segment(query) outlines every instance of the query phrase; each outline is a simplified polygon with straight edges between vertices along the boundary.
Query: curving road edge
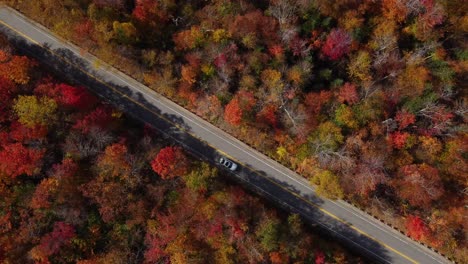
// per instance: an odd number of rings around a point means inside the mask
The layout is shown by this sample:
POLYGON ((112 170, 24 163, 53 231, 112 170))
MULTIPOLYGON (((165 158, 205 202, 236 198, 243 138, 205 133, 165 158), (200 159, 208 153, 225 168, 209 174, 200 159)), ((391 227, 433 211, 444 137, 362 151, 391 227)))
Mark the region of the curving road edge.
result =
POLYGON ((88 87, 101 97, 127 113, 151 125, 184 146, 196 156, 217 166, 216 160, 221 155, 228 157, 241 166, 232 174, 238 180, 289 211, 300 214, 304 219, 340 241, 359 254, 374 262, 381 263, 450 263, 450 261, 434 251, 416 242, 351 205, 341 200, 335 201, 318 197, 306 180, 287 168, 272 160, 194 114, 91 55, 83 52, 80 48, 60 38, 42 26, 25 17, 16 11, 6 6, 0 6, 0 31, 22 52, 37 59, 68 80, 88 87))

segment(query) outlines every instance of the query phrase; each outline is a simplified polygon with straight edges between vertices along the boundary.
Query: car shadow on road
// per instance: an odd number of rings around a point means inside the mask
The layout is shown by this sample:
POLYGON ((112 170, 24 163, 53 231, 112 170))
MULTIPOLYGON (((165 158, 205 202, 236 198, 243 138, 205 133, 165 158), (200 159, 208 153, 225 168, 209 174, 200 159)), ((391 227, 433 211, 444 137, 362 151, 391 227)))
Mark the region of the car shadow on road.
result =
MULTIPOLYGON (((205 142, 191 135, 191 128, 184 121, 182 117, 164 113, 145 98, 143 94, 137 92, 125 85, 120 85, 112 81, 102 81, 101 77, 93 65, 69 50, 65 49, 58 49, 52 50, 50 46, 44 45, 43 47, 27 42, 20 36, 10 37, 14 45, 22 53, 32 57, 46 66, 60 78, 74 84, 85 86, 104 100, 109 102, 122 111, 139 120, 150 125, 184 147, 195 156, 219 167, 216 161, 220 155, 218 151, 205 142)), ((240 166, 234 173, 227 171, 231 175, 241 184, 286 210, 301 215, 306 222, 311 224, 322 234, 336 239, 358 254, 363 255, 371 261, 381 263, 391 263, 387 249, 373 239, 359 233, 344 221, 338 221, 322 210, 323 199, 314 195, 298 195, 302 192, 287 182, 275 180, 265 172, 249 170, 246 167, 255 168, 252 164, 244 164, 245 168, 240 166)))

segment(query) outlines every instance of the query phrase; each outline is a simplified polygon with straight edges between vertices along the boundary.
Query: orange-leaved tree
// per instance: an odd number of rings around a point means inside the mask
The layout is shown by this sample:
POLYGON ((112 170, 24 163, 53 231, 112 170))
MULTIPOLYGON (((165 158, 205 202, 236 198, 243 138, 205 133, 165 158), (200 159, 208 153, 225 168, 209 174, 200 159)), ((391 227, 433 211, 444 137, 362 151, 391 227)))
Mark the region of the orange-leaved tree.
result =
POLYGON ((226 105, 224 113, 224 118, 229 124, 234 125, 236 126, 241 124, 242 116, 242 110, 240 106, 239 99, 235 97, 226 105))
POLYGON ((402 198, 408 200, 409 203, 414 206, 419 206, 428 209, 432 202, 442 196, 444 192, 444 188, 440 178, 438 169, 424 163, 422 164, 415 164, 403 166, 399 171, 401 178, 396 178, 394 182, 398 195, 402 198))

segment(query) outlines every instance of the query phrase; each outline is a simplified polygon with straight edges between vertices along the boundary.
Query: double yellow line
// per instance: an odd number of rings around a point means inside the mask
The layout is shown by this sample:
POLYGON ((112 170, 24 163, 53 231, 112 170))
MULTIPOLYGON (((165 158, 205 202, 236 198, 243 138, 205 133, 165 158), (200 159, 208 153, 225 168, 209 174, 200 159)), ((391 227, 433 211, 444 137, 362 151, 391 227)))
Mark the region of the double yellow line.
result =
MULTIPOLYGON (((406 259, 412 263, 418 263, 417 261, 402 253, 392 247, 373 237, 356 227, 348 223, 337 216, 316 204, 306 199, 297 193, 292 191, 266 176, 254 169, 246 165, 220 150, 219 150, 214 146, 205 141, 204 143, 219 152, 251 171, 267 180, 282 189, 310 205, 316 208, 323 213, 356 231, 360 234, 376 242, 382 246, 406 259)), ((155 115, 178 128, 179 130, 183 131, 198 140, 200 140, 197 136, 176 123, 173 122, 162 115, 154 111, 113 87, 67 59, 56 53, 52 50, 26 35, 12 27, 8 24, 1 20, 0 23, 11 30, 15 32, 22 37, 46 50, 61 60, 76 68, 86 75, 114 91, 130 101, 136 104, 155 115)), ((0 4, 0 8, 3 8, 0 4)))

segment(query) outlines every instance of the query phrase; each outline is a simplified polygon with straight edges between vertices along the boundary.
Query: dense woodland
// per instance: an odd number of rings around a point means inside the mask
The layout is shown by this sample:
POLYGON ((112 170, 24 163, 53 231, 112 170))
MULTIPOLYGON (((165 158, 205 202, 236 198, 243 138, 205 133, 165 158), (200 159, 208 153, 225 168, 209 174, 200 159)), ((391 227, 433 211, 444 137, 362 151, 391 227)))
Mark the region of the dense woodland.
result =
POLYGON ((145 125, 126 117, 120 112, 99 100, 84 88, 70 85, 54 78, 32 59, 12 53, 12 47, 3 45, 0 49, 0 260, 4 264, 27 263, 77 263, 82 264, 135 263, 290 263, 359 263, 360 259, 349 254, 334 243, 321 238, 304 225, 298 215, 285 215, 230 181, 214 168, 188 155, 177 145, 170 144, 164 135, 145 125))
POLYGON ((32 1, 4 0, 9 4, 90 52, 119 68, 213 123, 295 170, 316 185, 318 194, 333 198, 346 198, 402 230, 412 237, 436 248, 463 263, 468 263, 466 237, 467 213, 465 208, 468 183, 467 88, 467 63, 468 1, 460 0, 265 0, 254 1, 232 0, 189 1, 167 0, 40 0, 32 1))

